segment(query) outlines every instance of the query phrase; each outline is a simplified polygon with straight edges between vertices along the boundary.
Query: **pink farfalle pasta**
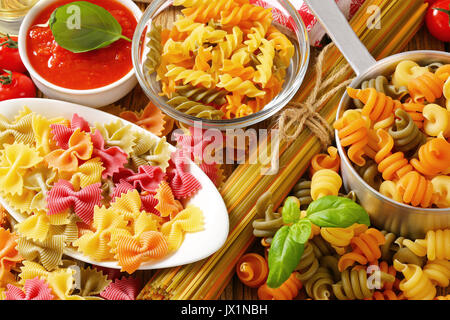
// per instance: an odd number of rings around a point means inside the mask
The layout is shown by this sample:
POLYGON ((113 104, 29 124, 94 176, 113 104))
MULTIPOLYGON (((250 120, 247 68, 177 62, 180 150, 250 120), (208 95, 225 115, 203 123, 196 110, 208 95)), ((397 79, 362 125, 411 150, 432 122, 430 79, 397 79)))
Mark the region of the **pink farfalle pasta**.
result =
POLYGON ((179 149, 173 153, 167 173, 169 177, 169 184, 171 188, 176 199, 182 199, 191 197, 195 193, 201 188, 201 185, 195 177, 187 171, 188 162, 187 164, 187 157, 179 149))
POLYGON ((115 173, 119 171, 128 161, 128 156, 123 150, 118 147, 105 148, 105 142, 103 137, 100 132, 101 131, 96 130, 91 136, 93 147, 92 157, 100 157, 102 164, 105 169, 102 174, 102 178, 107 178, 111 176, 115 173))
POLYGON ((100 296, 107 300, 135 300, 139 292, 141 285, 140 281, 138 279, 130 277, 129 278, 123 277, 121 279, 117 279, 105 288, 100 294, 100 296))
POLYGON ((42 280, 37 277, 25 280, 25 283, 23 289, 13 285, 9 284, 7 286, 7 291, 5 292, 6 300, 53 300, 54 298, 52 291, 44 280, 42 280))
POLYGON ((73 208, 75 214, 80 217, 83 222, 90 224, 92 221, 94 211, 94 207, 101 205, 102 196, 101 193, 102 192, 100 183, 93 184, 81 189, 79 191, 75 191, 71 183, 65 180, 59 180, 48 193, 47 204, 48 202, 48 210, 47 214, 51 215, 63 212, 68 209, 73 208))
POLYGON ((130 169, 126 169, 122 170, 118 174, 114 176, 114 180, 117 181, 123 180, 131 184, 135 188, 151 192, 155 192, 158 186, 165 176, 165 174, 160 167, 151 166, 145 165, 141 165, 138 169, 137 173, 130 169))

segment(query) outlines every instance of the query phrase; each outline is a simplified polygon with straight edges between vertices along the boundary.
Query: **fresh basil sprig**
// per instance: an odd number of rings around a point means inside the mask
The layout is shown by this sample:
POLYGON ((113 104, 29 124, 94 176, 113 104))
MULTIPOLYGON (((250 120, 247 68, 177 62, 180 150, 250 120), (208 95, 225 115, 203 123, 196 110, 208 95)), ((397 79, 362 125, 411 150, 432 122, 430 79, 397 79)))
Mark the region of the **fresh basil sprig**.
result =
POLYGON ((293 199, 288 198, 285 203, 282 210, 283 221, 288 224, 279 229, 273 238, 268 256, 269 272, 267 281, 267 285, 272 288, 276 288, 286 281, 297 266, 303 253, 304 247, 310 236, 312 223, 320 227, 338 227, 343 228, 351 226, 355 223, 364 224, 370 227, 370 220, 368 214, 361 206, 350 199, 336 196, 326 196, 312 202, 308 207, 305 218, 300 218, 301 214, 300 209, 293 199))
POLYGON ((49 25, 56 42, 62 47, 72 52, 77 53, 85 52, 103 48, 120 39, 124 39, 131 42, 130 39, 122 35, 122 27, 114 17, 105 9, 97 5, 84 1, 77 1, 59 7, 53 12, 49 20, 49 25))

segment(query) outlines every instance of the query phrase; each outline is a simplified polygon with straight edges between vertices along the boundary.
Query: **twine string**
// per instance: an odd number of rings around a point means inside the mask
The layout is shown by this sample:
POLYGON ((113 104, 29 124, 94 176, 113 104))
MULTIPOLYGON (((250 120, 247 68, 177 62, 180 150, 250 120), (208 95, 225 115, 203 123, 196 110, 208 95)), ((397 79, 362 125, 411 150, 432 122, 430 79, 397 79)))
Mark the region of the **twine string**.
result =
POLYGON ((313 134, 318 138, 321 144, 324 149, 332 143, 334 136, 333 130, 326 120, 318 113, 317 109, 327 101, 340 90, 350 84, 353 79, 349 79, 330 89, 319 97, 319 93, 325 89, 348 72, 348 66, 341 69, 326 80, 323 80, 323 65, 326 54, 334 44, 331 43, 324 48, 318 57, 315 65, 316 75, 315 84, 312 91, 304 103, 292 101, 287 104, 288 108, 282 112, 278 120, 278 125, 280 138, 289 141, 296 139, 303 130, 305 126, 310 129, 313 134))

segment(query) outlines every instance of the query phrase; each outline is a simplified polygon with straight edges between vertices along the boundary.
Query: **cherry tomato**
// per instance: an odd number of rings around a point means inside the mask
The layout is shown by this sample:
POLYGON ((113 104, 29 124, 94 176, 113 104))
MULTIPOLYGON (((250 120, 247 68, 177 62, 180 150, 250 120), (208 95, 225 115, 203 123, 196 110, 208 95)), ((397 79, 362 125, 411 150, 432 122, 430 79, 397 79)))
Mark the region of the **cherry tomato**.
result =
POLYGON ((9 70, 21 73, 26 73, 26 69, 20 57, 18 49, 17 37, 12 37, 8 35, 5 37, 0 38, 0 70, 6 69, 9 70))
POLYGON ((27 76, 23 74, 16 72, 12 72, 4 69, 4 73, 0 75, 0 101, 18 98, 23 98, 36 97, 36 89, 34 84, 31 79, 27 76))
POLYGON ((428 8, 426 16, 426 24, 429 31, 433 36, 442 41, 446 42, 450 42, 450 0, 439 0, 434 3, 428 8))

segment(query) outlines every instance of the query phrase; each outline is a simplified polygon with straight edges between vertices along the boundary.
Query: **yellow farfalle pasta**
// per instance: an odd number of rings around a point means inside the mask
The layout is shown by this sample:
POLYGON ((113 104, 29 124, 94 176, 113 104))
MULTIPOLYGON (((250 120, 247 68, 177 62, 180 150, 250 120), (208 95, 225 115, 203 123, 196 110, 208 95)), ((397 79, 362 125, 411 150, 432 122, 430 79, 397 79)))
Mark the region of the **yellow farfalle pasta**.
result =
POLYGON ((342 180, 340 176, 334 171, 330 169, 323 169, 317 171, 313 176, 311 182, 311 196, 314 201, 324 196, 333 195, 337 196, 342 185, 342 180))
POLYGON ((163 171, 169 166, 169 162, 171 155, 170 145, 166 141, 166 137, 163 137, 159 140, 149 135, 145 134, 137 133, 136 136, 137 136, 135 145, 130 155, 131 164, 132 164, 135 170, 142 165, 159 166, 163 171))
POLYGON ((70 182, 73 186, 75 191, 81 189, 79 188, 84 188, 89 185, 101 182, 102 172, 106 169, 102 165, 102 161, 98 158, 94 158, 87 161, 78 167, 77 171, 71 176, 70 182))
POLYGON ((105 145, 111 147, 118 147, 128 154, 132 151, 136 137, 135 136, 135 131, 131 129, 131 125, 124 125, 121 120, 117 120, 111 122, 102 124, 97 122, 95 124, 95 129, 99 130, 105 141, 105 145))
POLYGON ((6 116, 0 115, 0 146, 6 143, 10 144, 14 142, 21 143, 28 145, 32 145, 35 141, 33 140, 35 139, 32 126, 33 115, 29 109, 25 108, 15 119, 12 123, 6 116))
POLYGON ((111 233, 113 232, 117 233, 120 232, 128 235, 127 222, 122 215, 117 210, 109 209, 102 207, 96 207, 94 211, 93 226, 96 231, 87 231, 78 239, 73 244, 79 251, 97 261, 112 259, 114 255, 111 251, 109 244, 111 240, 111 233))
POLYGON ((203 230, 204 226, 203 215, 201 210, 197 207, 192 205, 188 205, 185 209, 178 213, 175 218, 165 223, 161 227, 161 231, 166 238, 168 243, 169 251, 175 251, 180 247, 182 243, 186 232, 197 232, 203 230))
POLYGON ((32 119, 32 128, 34 135, 36 148, 42 156, 44 156, 57 148, 55 141, 52 139, 51 126, 53 124, 66 124, 67 120, 59 117, 57 118, 48 119, 41 115, 37 114, 33 114, 32 119))
POLYGON ((17 242, 17 249, 22 257, 25 259, 33 261, 35 260, 42 264, 48 271, 56 269, 61 262, 63 253, 65 246, 64 242, 65 238, 61 235, 55 235, 53 236, 49 236, 43 241, 37 241, 20 236, 17 242))

